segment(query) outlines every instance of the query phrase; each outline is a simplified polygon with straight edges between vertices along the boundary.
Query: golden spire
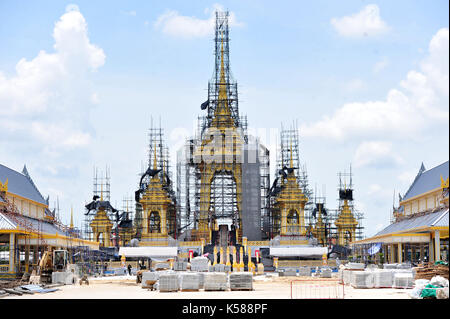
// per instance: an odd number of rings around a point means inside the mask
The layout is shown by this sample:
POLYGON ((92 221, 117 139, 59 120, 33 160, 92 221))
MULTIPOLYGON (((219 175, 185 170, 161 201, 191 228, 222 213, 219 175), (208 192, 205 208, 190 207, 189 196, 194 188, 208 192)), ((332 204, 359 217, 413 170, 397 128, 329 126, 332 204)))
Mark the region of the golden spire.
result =
POLYGON ((71 206, 71 216, 70 225, 70 229, 73 229, 74 228, 73 221, 73 206, 71 206))
POLYGON ((101 184, 101 195, 100 200, 103 201, 103 184, 101 184))
POLYGON ((231 125, 230 119, 217 118, 218 115, 222 116, 226 116, 230 117, 231 115, 228 105, 227 86, 226 78, 225 74, 224 55, 224 35, 222 31, 221 42, 221 58, 220 75, 219 86, 218 103, 217 107, 215 111, 215 119, 220 121, 222 125, 225 124, 225 126, 231 125))

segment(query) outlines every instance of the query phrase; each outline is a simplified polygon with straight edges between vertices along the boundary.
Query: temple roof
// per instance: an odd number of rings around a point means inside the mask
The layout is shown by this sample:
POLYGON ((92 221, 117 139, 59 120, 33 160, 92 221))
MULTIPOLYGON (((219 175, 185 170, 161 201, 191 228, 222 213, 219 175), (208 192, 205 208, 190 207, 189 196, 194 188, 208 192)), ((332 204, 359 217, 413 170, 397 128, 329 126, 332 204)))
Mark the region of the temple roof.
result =
POLYGON ((25 166, 23 171, 24 172, 20 173, 1 164, 0 165, 0 181, 4 183, 8 179, 8 192, 31 200, 48 206, 48 202, 42 195, 37 188, 29 175, 27 170, 25 166))
POLYGON ((445 181, 449 176, 449 160, 429 170, 425 170, 423 163, 415 179, 406 193, 401 200, 403 201, 440 187, 441 185, 441 176, 445 181))
POLYGON ((398 222, 392 224, 388 226, 373 236, 376 236, 405 231, 425 227, 429 227, 448 226, 449 218, 448 216, 449 212, 449 208, 444 208, 432 213, 431 213, 402 220, 398 222))

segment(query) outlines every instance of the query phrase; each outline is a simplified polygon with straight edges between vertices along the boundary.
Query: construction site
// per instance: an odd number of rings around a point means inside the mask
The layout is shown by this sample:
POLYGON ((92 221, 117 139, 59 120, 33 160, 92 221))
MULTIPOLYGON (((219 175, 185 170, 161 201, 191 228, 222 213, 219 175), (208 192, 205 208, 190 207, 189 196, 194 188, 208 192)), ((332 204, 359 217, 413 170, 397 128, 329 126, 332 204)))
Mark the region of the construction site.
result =
MULTIPOLYGON (((381 248, 376 243, 364 244, 364 214, 355 208, 357 190, 351 166, 337 174, 336 203, 327 203, 323 195, 312 189, 300 147, 301 133, 296 122, 281 126, 277 149, 270 150, 247 131, 247 117, 240 114, 237 82, 233 79, 230 68, 229 12, 216 12, 214 44, 214 73, 208 84, 206 101, 201 103, 196 134, 185 141, 183 147, 176 151, 176 163, 172 163, 163 127, 152 122, 148 132, 148 158, 137 180, 133 198, 124 198, 121 208, 111 205, 111 178, 109 169, 102 171, 94 167, 92 197, 85 205, 83 228, 62 225, 43 197, 35 213, 23 210, 23 203, 13 196, 12 177, 0 178, 0 298, 88 298, 273 299, 419 299, 422 295, 448 299, 448 262, 439 258, 412 263, 404 257, 390 262, 381 259, 381 248), (270 163, 270 152, 275 152, 277 163, 270 163), (432 274, 425 279, 419 276, 425 269, 432 274), (426 295, 427 289, 435 291, 426 295)), ((441 201, 447 217, 447 233, 441 232, 441 238, 448 240, 448 179, 446 200, 441 201)))

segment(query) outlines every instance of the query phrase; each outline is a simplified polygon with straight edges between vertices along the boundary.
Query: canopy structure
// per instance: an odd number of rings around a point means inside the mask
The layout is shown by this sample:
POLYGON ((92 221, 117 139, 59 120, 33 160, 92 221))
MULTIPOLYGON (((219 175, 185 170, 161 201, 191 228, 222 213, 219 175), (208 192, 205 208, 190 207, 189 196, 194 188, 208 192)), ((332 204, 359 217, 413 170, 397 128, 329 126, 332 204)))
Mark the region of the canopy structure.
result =
POLYGON ((119 252, 119 256, 132 257, 137 257, 158 258, 172 258, 177 256, 177 247, 120 247, 119 252))
POLYGON ((326 247, 304 246, 302 247, 270 247, 270 255, 276 257, 303 257, 322 256, 328 253, 328 248, 326 247))

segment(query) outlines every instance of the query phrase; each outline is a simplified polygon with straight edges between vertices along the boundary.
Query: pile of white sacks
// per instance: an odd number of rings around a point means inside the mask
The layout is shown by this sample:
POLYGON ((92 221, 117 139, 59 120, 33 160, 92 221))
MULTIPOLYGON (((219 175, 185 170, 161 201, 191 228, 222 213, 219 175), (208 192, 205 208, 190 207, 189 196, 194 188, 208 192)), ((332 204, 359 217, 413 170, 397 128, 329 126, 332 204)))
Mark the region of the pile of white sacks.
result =
POLYGON ((408 268, 404 265, 395 265, 389 264, 385 265, 384 269, 381 269, 374 265, 370 265, 367 267, 361 263, 349 263, 346 265, 340 265, 338 275, 344 284, 350 285, 355 288, 413 288, 415 273, 413 268, 408 268))
POLYGON ((410 290, 409 296, 413 299, 423 299, 422 294, 423 289, 436 289, 436 299, 449 299, 449 280, 443 277, 439 276, 434 276, 431 280, 423 279, 419 279, 415 281, 414 289, 410 290), (427 288, 425 287, 430 284, 439 288, 427 288))

